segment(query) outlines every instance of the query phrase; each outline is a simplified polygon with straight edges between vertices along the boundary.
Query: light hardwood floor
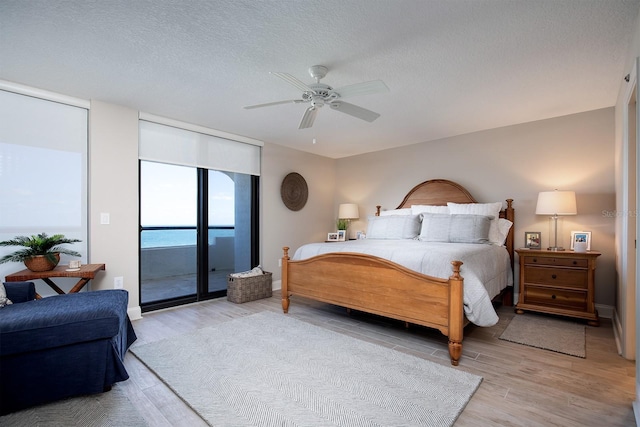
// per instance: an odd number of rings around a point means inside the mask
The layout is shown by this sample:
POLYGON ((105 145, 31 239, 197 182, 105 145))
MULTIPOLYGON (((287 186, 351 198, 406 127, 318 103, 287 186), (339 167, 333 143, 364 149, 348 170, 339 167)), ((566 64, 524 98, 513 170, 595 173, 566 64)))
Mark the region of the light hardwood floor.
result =
MULTIPOLYGON (((599 328, 587 327, 586 359, 565 355, 512 343, 498 339, 514 314, 512 307, 498 307, 499 323, 493 327, 483 328, 471 325, 466 328, 461 361, 457 368, 484 377, 483 382, 457 421, 455 426, 635 426, 631 403, 634 398, 634 381, 635 364, 618 356, 610 321, 603 318, 599 328)), ((343 308, 293 297, 288 315, 338 332, 414 355, 450 367, 446 339, 437 331, 414 327, 407 330, 399 323, 357 314, 348 315, 343 308)), ((139 343, 157 341, 266 310, 282 313, 279 292, 274 292, 274 297, 241 304, 234 304, 221 299, 146 314, 134 323, 139 343)), ((131 379, 115 385, 124 389, 151 426, 202 426, 207 425, 129 351, 124 362, 131 379)), ((210 368, 215 370, 215 360, 210 360, 210 368)))

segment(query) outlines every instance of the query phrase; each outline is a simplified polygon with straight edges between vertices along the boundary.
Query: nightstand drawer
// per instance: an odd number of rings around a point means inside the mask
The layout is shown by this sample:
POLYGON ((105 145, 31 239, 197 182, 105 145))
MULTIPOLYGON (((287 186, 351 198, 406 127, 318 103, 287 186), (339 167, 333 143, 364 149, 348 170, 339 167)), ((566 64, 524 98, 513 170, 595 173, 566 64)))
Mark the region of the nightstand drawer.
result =
POLYGON ((527 284, 542 284, 552 286, 564 287, 582 289, 586 289, 588 285, 588 271, 579 269, 570 269, 552 268, 525 266, 524 268, 525 280, 527 284))
POLYGON ((575 267, 588 268, 588 259, 557 258, 553 257, 547 257, 525 256, 524 259, 524 265, 530 265, 553 266, 575 267))
POLYGON ((583 311, 587 309, 587 292, 574 291, 540 287, 534 286, 527 286, 525 291, 524 300, 525 304, 542 305, 550 307, 568 308, 574 310, 579 310, 583 311))

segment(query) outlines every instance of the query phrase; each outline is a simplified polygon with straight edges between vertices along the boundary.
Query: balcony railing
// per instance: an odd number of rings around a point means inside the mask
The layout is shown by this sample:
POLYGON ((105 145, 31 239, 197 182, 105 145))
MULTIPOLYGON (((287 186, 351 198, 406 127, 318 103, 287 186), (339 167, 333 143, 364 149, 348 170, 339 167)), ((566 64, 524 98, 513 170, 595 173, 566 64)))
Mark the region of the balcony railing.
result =
MULTIPOLYGON (((174 297, 183 296, 195 293, 197 264, 196 227, 185 226, 181 227, 174 226, 170 227, 141 227, 140 245, 141 297, 143 303, 174 297)), ((235 230, 233 226, 214 226, 209 228, 208 249, 209 291, 226 289, 226 274, 234 272, 235 236, 235 230)))

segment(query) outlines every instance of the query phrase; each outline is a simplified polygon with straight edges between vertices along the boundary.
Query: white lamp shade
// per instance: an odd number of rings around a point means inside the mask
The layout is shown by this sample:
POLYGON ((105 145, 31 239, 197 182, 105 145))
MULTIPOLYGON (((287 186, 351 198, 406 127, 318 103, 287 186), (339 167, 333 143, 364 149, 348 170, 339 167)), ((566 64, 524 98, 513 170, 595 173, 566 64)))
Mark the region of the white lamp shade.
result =
POLYGON ((359 215, 358 204, 340 204, 339 207, 338 219, 358 219, 359 215))
POLYGON ((562 191, 554 190, 556 191, 541 192, 539 193, 536 207, 536 214, 541 215, 576 215, 577 213, 575 193, 574 191, 562 191))

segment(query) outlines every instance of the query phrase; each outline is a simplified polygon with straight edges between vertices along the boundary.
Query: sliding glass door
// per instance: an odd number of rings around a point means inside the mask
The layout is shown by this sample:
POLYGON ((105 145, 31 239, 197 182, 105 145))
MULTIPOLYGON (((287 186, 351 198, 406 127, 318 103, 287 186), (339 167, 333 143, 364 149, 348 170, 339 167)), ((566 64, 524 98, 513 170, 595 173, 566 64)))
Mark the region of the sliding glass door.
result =
POLYGON ((248 270, 257 264, 257 188, 258 178, 250 175, 144 161, 140 161, 140 289, 142 311, 146 311, 226 295, 227 275, 234 272, 248 270))

